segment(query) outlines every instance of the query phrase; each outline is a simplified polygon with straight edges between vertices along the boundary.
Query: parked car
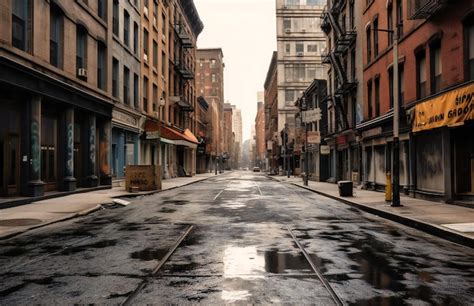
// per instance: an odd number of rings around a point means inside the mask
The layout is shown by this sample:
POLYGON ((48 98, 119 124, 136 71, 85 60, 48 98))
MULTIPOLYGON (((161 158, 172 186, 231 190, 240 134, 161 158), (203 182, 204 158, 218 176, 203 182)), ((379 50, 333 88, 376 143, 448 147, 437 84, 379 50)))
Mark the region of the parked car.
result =
POLYGON ((253 172, 261 172, 260 168, 258 167, 254 167, 253 170, 253 172))

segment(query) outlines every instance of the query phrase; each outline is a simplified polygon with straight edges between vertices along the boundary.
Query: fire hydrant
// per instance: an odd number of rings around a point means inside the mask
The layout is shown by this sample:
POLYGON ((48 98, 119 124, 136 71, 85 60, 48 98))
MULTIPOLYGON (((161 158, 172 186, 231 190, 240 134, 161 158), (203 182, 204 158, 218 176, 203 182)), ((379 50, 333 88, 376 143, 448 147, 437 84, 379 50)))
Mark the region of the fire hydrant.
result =
POLYGON ((388 202, 392 202, 392 189, 391 178, 391 174, 392 173, 388 172, 386 174, 386 184, 385 201, 388 202))

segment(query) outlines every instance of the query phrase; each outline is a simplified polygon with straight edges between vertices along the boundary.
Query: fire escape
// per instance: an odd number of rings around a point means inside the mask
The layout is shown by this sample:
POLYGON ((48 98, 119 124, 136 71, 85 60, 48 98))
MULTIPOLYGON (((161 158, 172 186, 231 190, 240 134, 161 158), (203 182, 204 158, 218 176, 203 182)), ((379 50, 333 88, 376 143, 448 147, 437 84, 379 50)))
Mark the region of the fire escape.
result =
POLYGON ((328 37, 333 30, 333 38, 334 46, 323 55, 322 62, 330 65, 335 74, 334 92, 330 93, 334 96, 327 97, 336 108, 336 118, 341 130, 349 129, 349 122, 347 117, 347 113, 343 104, 344 96, 350 95, 357 87, 357 82, 354 80, 349 80, 347 76, 347 69, 342 63, 343 58, 347 56, 347 52, 355 43, 357 33, 351 29, 349 30, 340 24, 340 13, 345 4, 345 0, 332 0, 330 9, 325 8, 322 15, 321 28, 328 37))
POLYGON ((437 14, 441 11, 447 6, 451 3, 456 2, 453 0, 409 0, 408 5, 409 19, 428 19, 437 14))

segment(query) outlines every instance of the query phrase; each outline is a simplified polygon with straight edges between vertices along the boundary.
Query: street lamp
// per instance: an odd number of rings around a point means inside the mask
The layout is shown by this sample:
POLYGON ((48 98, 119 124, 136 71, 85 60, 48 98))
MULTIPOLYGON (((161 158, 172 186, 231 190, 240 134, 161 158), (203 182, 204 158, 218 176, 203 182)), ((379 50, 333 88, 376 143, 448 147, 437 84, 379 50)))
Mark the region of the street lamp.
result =
POLYGON ((399 183, 400 179, 399 168, 399 114, 400 110, 399 99, 399 78, 398 55, 398 35, 397 31, 389 29, 373 29, 373 31, 377 31, 391 33, 393 36, 393 95, 394 99, 393 112, 393 146, 392 165, 393 169, 392 188, 393 194, 391 207, 401 207, 400 198, 400 190, 399 183))

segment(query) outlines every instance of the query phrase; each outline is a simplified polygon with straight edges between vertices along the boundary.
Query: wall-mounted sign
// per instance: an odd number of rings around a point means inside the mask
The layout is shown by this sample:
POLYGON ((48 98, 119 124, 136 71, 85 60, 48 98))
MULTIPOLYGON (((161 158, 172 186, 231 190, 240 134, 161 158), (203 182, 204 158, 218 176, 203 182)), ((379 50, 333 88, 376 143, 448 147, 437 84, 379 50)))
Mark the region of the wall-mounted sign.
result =
POLYGON ((310 144, 319 144, 321 143, 321 139, 320 132, 316 131, 312 132, 308 132, 308 136, 307 136, 309 145, 310 144))
POLYGON ((301 112, 302 122, 306 123, 315 122, 321 120, 321 109, 319 108, 301 112))
POLYGON ((321 145, 320 148, 320 154, 323 155, 329 155, 330 153, 330 147, 326 145, 321 145))
POLYGON ((423 131, 446 126, 459 124, 467 120, 474 120, 474 81, 469 84, 453 90, 422 103, 415 106, 414 113, 413 132, 423 131))
POLYGON ((113 119, 122 123, 133 126, 137 126, 138 122, 136 118, 135 118, 130 115, 124 113, 117 110, 113 110, 112 113, 112 115, 113 119))

